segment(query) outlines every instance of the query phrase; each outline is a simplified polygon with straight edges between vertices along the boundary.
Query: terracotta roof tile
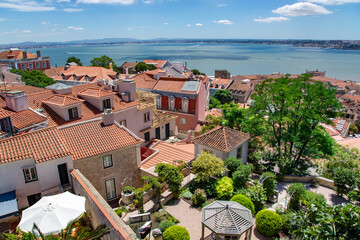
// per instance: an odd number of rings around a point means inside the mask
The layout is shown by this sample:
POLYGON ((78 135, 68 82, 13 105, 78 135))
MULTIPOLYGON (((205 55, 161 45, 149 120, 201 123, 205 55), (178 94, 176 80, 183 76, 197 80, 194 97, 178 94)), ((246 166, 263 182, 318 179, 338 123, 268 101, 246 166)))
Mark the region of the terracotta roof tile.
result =
POLYGON ((70 105, 84 102, 85 101, 77 98, 76 98, 64 95, 56 94, 54 94, 54 95, 44 100, 43 103, 48 104, 52 104, 62 106, 66 106, 70 105))
POLYGON ((47 119, 48 118, 44 117, 30 109, 28 109, 26 110, 14 113, 12 116, 12 121, 15 128, 19 129, 23 129, 42 122, 46 121, 47 119))
POLYGON ((144 63, 148 64, 152 64, 159 68, 163 67, 164 65, 167 61, 168 60, 143 60, 144 63))
POLYGON ((143 162, 142 163, 141 167, 144 169, 148 169, 153 167, 157 164, 165 162, 174 165, 176 165, 176 161, 180 160, 186 163, 191 162, 194 158, 194 152, 186 151, 182 148, 178 147, 177 145, 168 143, 161 141, 160 141, 150 149, 154 149, 157 153, 150 158, 143 162))
POLYGON ((129 132, 123 127, 117 124, 107 125, 109 126, 104 126, 101 119, 95 119, 88 121, 82 122, 62 127, 59 127, 59 133, 63 136, 65 140, 67 145, 73 154, 73 160, 82 159, 91 156, 107 152, 126 147, 137 144, 142 142, 142 140, 136 137, 129 132))
POLYGON ((208 147, 226 152, 229 152, 237 146, 241 144, 250 138, 250 135, 227 127, 222 127, 215 129, 201 135, 193 139, 194 144, 200 144, 208 147))
POLYGON ((86 82, 86 80, 85 75, 89 76, 89 81, 90 79, 92 83, 98 80, 103 79, 113 80, 116 76, 116 72, 112 70, 105 68, 101 67, 89 66, 84 66, 72 65, 66 70, 59 70, 58 72, 59 74, 53 79, 58 80, 63 80, 61 74, 63 74, 66 76, 66 80, 73 81, 73 77, 75 74, 77 82, 78 81, 82 81, 86 82))
POLYGON ((184 91, 182 90, 184 86, 184 85, 188 80, 184 78, 177 78, 165 77, 161 77, 160 80, 158 80, 156 84, 153 88, 155 90, 170 92, 177 92, 193 94, 197 94, 198 89, 195 91, 184 91))
MULTIPOLYGON (((16 50, 12 51, 4 51, 0 53, 0 59, 22 59, 23 57, 23 51, 21 50, 16 50)), ((34 54, 28 53, 27 51, 27 58, 36 58, 38 57, 34 54)))
POLYGON ((213 88, 217 88, 222 89, 220 88, 224 89, 227 88, 232 81, 232 79, 226 79, 218 78, 214 78, 211 82, 210 87, 213 88), (222 85, 226 86, 224 87, 226 88, 222 88, 222 85))
POLYGON ((95 88, 91 87, 92 88, 88 88, 78 93, 79 95, 83 95, 95 97, 100 97, 112 95, 116 95, 114 94, 116 93, 108 91, 104 89, 99 88, 95 88))
POLYGON ((6 86, 6 88, 12 91, 24 91, 25 94, 29 94, 41 92, 46 92, 50 90, 48 90, 43 88, 35 87, 27 85, 10 85, 6 86))
POLYGON ((146 73, 140 73, 142 74, 138 74, 132 78, 130 78, 136 82, 136 86, 137 88, 152 89, 156 85, 157 81, 156 79, 155 79, 151 76, 146 73))
POLYGON ((29 158, 33 158, 36 163, 40 163, 67 156, 71 155, 62 138, 56 128, 47 128, 23 134, 2 140, 0 140, 0 164, 17 161, 29 158))

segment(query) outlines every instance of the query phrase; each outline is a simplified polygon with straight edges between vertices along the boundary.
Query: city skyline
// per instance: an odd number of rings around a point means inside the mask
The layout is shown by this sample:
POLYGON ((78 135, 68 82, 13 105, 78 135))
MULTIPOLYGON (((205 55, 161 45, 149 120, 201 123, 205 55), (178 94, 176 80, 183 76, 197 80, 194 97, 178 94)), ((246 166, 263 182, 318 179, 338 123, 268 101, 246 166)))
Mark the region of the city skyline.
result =
POLYGON ((26 41, 32 41, 41 42, 52 41, 56 42, 87 39, 118 38, 134 38, 144 40, 158 38, 178 38, 201 39, 217 38, 240 39, 329 39, 360 40, 360 29, 356 28, 356 23, 360 22, 360 0, 308 0, 304 1, 288 0, 278 0, 274 1, 258 0, 253 1, 247 0, 242 1, 228 0, 199 0, 195 1, 183 0, 44 0, 0 0, 0 8, 1 44, 16 43, 26 41))

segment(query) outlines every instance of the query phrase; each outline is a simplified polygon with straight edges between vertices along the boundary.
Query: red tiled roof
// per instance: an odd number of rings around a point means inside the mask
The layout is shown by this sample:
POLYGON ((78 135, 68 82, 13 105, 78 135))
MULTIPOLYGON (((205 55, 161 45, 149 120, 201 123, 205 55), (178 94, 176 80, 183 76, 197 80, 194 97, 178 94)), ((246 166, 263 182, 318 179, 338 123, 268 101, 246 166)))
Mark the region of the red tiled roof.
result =
POLYGON ((182 91, 182 89, 184 85, 188 80, 184 78, 179 78, 165 77, 161 77, 160 80, 158 80, 156 84, 153 88, 155 90, 170 92, 177 92, 193 94, 197 94, 197 90, 196 92, 186 91, 182 91))
POLYGON ((30 109, 28 109, 26 110, 14 113, 12 116, 12 121, 15 128, 19 129, 23 129, 39 123, 43 122, 47 120, 46 117, 44 117, 30 109))
POLYGON ((0 140, 0 164, 17 161, 29 158, 33 158, 36 163, 40 163, 67 156, 72 155, 64 143, 63 139, 56 128, 47 128, 23 134, 2 140, 0 140))
POLYGON ((194 159, 194 152, 189 152, 184 150, 184 148, 181 148, 174 144, 167 143, 162 141, 159 141, 152 149, 156 150, 159 152, 158 153, 146 161, 142 163, 141 167, 144 169, 148 169, 153 167, 157 164, 165 162, 173 165, 175 164, 176 166, 176 161, 180 161, 180 160, 186 163, 187 163, 194 159))
POLYGON ((156 85, 157 81, 157 80, 153 78, 149 75, 146 73, 140 73, 142 74, 138 74, 132 78, 130 78, 136 82, 136 86, 137 88, 152 89, 156 85))
POLYGON ((355 96, 348 94, 346 94, 342 96, 341 99, 351 100, 352 101, 359 102, 360 100, 360 96, 355 96))
POLYGON ((63 70, 57 71, 60 73, 53 79, 57 80, 63 80, 61 74, 65 75, 66 80, 73 81, 73 77, 75 74, 77 82, 78 81, 86 81, 85 75, 89 76, 89 81, 94 82, 102 78, 103 79, 113 80, 116 76, 116 72, 112 70, 105 68, 101 67, 89 66, 85 66, 71 65, 67 70, 63 70))
POLYGON ((113 92, 108 91, 104 89, 99 88, 95 88, 91 87, 92 88, 87 88, 87 89, 82 91, 77 94, 82 95, 83 95, 95 97, 102 97, 111 95, 115 95, 115 93, 113 92))
POLYGON ((222 88, 222 84, 223 86, 224 84, 225 88, 228 87, 228 85, 233 81, 230 79, 214 78, 211 82, 212 86, 209 87, 214 88, 222 88), (218 85, 217 87, 215 86, 218 85))
POLYGON ((193 139, 194 144, 200 144, 208 147, 226 152, 229 152, 239 145, 244 142, 250 138, 250 135, 227 127, 222 127, 215 129, 201 135, 193 139))
POLYGON ((85 101, 77 98, 71 97, 64 95, 54 94, 54 95, 44 100, 43 103, 48 104, 52 104, 62 106, 66 106, 78 103, 81 103, 85 101))
MULTIPOLYGON (((23 57, 23 51, 21 50, 16 50, 12 51, 4 51, 0 53, 0 59, 22 59, 23 57)), ((27 58, 36 58, 38 57, 34 54, 28 53, 27 51, 27 58)))
POLYGON ((95 155, 126 147, 137 144, 142 142, 142 140, 129 133, 126 129, 119 125, 115 124, 104 126, 101 119, 95 119, 70 125, 62 127, 59 127, 59 132, 64 138, 69 148, 73 154, 73 160, 81 159, 95 155))
POLYGON ((137 64, 137 62, 125 62, 119 67, 124 68, 131 68, 136 66, 137 64))
POLYGON ((152 64, 159 68, 163 67, 164 65, 167 61, 168 60, 143 60, 144 63, 148 64, 152 64))
POLYGON ((50 90, 48 90, 43 88, 35 87, 27 85, 9 85, 5 87, 7 88, 5 89, 9 89, 11 91, 24 91, 25 94, 29 94, 41 92, 46 92, 50 90))

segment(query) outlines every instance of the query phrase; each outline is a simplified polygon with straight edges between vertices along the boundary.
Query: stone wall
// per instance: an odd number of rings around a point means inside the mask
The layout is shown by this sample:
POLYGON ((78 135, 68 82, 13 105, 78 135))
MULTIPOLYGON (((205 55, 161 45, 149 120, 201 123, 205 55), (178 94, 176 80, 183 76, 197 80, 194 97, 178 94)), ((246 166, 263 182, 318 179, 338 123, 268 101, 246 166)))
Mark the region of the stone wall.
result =
POLYGON ((141 176, 140 169, 137 165, 137 151, 138 145, 134 145, 129 147, 119 149, 101 154, 95 155, 87 158, 75 160, 74 163, 74 168, 79 170, 91 183, 101 195, 105 199, 107 199, 105 185, 105 181, 114 178, 115 180, 116 193, 117 197, 113 200, 119 199, 121 195, 123 181, 127 177, 133 179, 124 181, 124 186, 130 186, 137 187, 141 186, 141 176), (104 169, 103 162, 103 157, 107 156, 112 154, 113 166, 104 169))
POLYGON ((71 174, 73 186, 74 193, 78 195, 84 196, 86 200, 85 206, 86 212, 90 218, 93 226, 96 227, 101 224, 105 224, 110 230, 110 233, 104 236, 102 239, 107 240, 133 240, 138 239, 135 234, 129 226, 124 223, 121 219, 114 211, 111 207, 89 181, 89 180, 84 177, 79 170, 74 170, 71 174))
POLYGON ((318 181, 319 185, 330 188, 335 190, 334 180, 333 182, 333 180, 322 177, 310 176, 306 175, 302 176, 288 175, 289 176, 285 176, 283 180, 285 182, 311 182, 316 179, 318 181))

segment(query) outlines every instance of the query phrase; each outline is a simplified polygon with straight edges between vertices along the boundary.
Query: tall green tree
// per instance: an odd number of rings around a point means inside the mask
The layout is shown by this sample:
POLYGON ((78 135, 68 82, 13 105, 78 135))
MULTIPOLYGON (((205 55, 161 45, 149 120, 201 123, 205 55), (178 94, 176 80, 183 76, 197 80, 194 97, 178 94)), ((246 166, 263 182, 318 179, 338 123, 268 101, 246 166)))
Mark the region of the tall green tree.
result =
POLYGON ((232 98, 232 94, 229 90, 225 90, 221 89, 222 90, 217 90, 214 95, 214 98, 218 100, 221 104, 229 103, 233 100, 232 98))
POLYGON ((113 59, 109 57, 106 55, 102 55, 101 57, 97 57, 93 58, 90 62, 92 67, 93 66, 97 66, 102 67, 109 69, 109 64, 111 61, 113 68, 114 71, 117 66, 113 60, 113 59))
POLYGON ((262 136, 262 142, 273 149, 278 155, 278 163, 281 173, 286 174, 304 174, 308 168, 310 163, 309 159, 333 154, 333 149, 334 143, 332 139, 324 130, 320 123, 330 124, 332 118, 339 116, 341 105, 335 97, 335 90, 325 85, 321 82, 311 82, 308 75, 302 75, 295 79, 291 79, 287 76, 279 79, 269 79, 256 86, 255 93, 251 96, 254 101, 250 108, 252 113, 262 120, 262 127, 266 129, 265 133, 262 136))
POLYGON ((206 152, 202 152, 192 163, 192 170, 195 174, 196 175, 196 179, 201 182, 205 182, 209 180, 211 176, 216 176, 220 174, 224 171, 224 163, 221 159, 217 158, 214 154, 206 152))
POLYGON ((206 74, 201 72, 197 69, 193 69, 191 70, 194 75, 202 75, 206 76, 206 74))
POLYGON ((150 70, 154 70, 158 68, 155 65, 151 64, 147 64, 144 62, 140 62, 135 65, 135 70, 138 72, 146 71, 150 70))
POLYGON ((76 58, 75 56, 72 56, 68 58, 66 62, 66 63, 70 63, 73 62, 80 66, 82 66, 82 64, 80 58, 76 58))
POLYGON ((11 72, 17 74, 21 75, 22 81, 27 85, 43 88, 52 84, 56 83, 55 80, 49 77, 41 71, 36 70, 30 71, 20 70, 12 69, 11 72))
POLYGON ((173 193, 174 197, 174 198, 178 198, 181 191, 181 183, 184 177, 179 168, 169 164, 165 163, 159 163, 161 164, 157 164, 155 168, 155 172, 158 173, 158 177, 159 181, 164 181, 168 184, 169 188, 169 190, 173 193))

